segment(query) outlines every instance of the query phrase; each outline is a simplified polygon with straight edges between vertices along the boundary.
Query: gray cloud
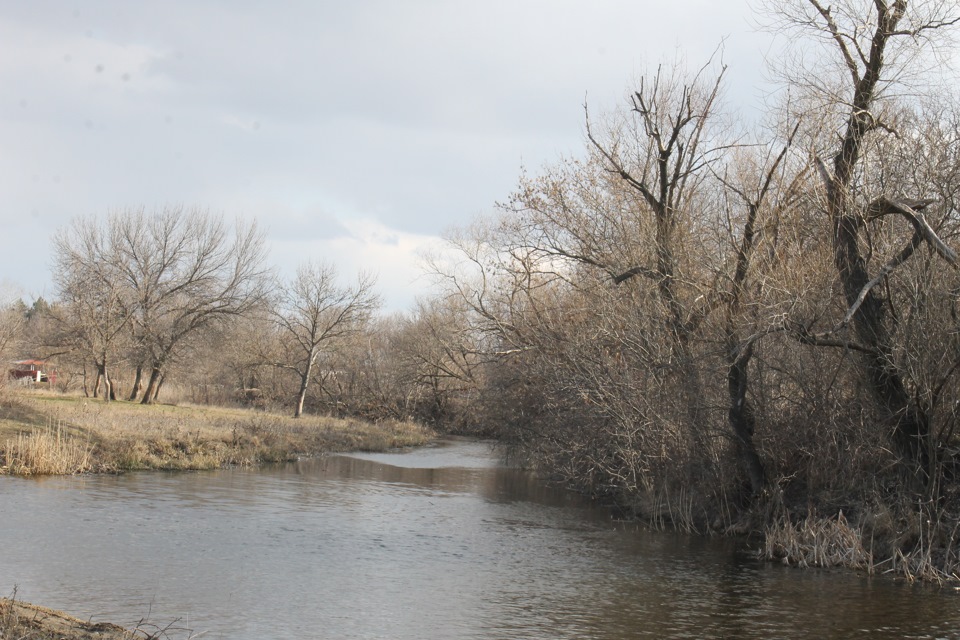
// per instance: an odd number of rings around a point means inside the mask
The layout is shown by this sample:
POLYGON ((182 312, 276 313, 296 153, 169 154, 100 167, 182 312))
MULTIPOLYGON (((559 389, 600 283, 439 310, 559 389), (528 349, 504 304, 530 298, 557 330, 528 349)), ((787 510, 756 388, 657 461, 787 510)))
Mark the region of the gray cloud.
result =
POLYGON ((631 77, 682 49, 694 65, 706 60, 724 37, 732 93, 754 101, 763 39, 749 32, 745 0, 640 3, 623 0, 545 0, 472 2, 440 0, 338 2, 305 0, 280 5, 249 1, 134 3, 106 0, 92 4, 39 0, 28 3, 7 3, 0 12, 0 79, 6 97, 0 101, 0 255, 5 256, 0 275, 33 291, 48 287, 49 272, 31 265, 43 259, 51 231, 74 216, 130 207, 180 203, 261 218, 274 240, 326 241, 350 235, 345 221, 369 219, 398 232, 430 236, 467 220, 508 196, 523 163, 535 170, 543 162, 580 149, 584 98, 601 111, 623 98, 631 77))

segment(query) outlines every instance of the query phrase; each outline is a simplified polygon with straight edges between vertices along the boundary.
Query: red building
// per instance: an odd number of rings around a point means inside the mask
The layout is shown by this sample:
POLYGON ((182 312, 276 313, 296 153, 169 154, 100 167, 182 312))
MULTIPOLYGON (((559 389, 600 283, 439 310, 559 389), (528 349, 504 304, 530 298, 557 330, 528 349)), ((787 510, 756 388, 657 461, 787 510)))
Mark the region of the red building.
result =
POLYGON ((33 382, 52 383, 56 382, 56 371, 44 361, 32 359, 24 360, 13 362, 9 374, 11 378, 23 380, 32 380, 33 382))

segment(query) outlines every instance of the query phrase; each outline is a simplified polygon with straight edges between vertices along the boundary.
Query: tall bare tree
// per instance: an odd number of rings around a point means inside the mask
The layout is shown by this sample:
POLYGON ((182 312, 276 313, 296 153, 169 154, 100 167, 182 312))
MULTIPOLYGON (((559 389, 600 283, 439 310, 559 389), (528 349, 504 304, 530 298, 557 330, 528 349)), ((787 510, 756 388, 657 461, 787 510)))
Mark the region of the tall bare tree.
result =
POLYGON ((83 219, 76 219, 69 228, 58 231, 54 237, 54 278, 60 303, 52 313, 61 328, 60 338, 79 350, 96 368, 93 396, 98 397, 101 383, 104 387, 103 397, 106 402, 116 398, 109 370, 112 359, 121 357, 117 343, 125 336, 130 324, 133 307, 129 292, 123 289, 119 276, 116 249, 111 243, 110 230, 83 219))
MULTIPOLYGON (((24 313, 25 305, 8 304, 0 308, 0 361, 6 362, 14 352, 22 338, 26 320, 24 313)), ((6 371, 0 371, 0 385, 6 378, 6 371)))
MULTIPOLYGON (((267 281, 263 236, 255 224, 226 225, 223 218, 201 210, 172 207, 149 213, 142 209, 117 211, 104 218, 84 217, 56 236, 57 281, 64 298, 70 301, 78 336, 95 352, 98 371, 104 372, 111 345, 120 338, 130 341, 130 351, 138 365, 145 361, 151 373, 141 402, 154 402, 165 370, 187 338, 206 326, 245 312, 263 298, 267 281)), ((132 392, 140 387, 139 375, 132 392)))
MULTIPOLYGON (((702 326, 717 309, 725 309, 729 424, 753 496, 759 495, 766 483, 766 474, 753 440, 754 416, 748 397, 748 369, 755 340, 764 334, 741 330, 742 309, 746 308, 754 249, 768 221, 761 219, 771 198, 783 206, 782 190, 789 188, 784 159, 796 132, 787 132, 782 150, 751 166, 755 174, 735 184, 723 176, 723 166, 737 163, 732 152, 742 144, 725 132, 717 105, 724 69, 713 75, 709 64, 687 79, 677 69, 660 68, 632 94, 628 117, 614 119, 614 126, 600 132, 588 119, 587 135, 593 154, 588 161, 566 162, 560 170, 532 181, 525 181, 511 202, 513 221, 512 259, 519 265, 519 252, 550 269, 566 263, 566 274, 577 274, 569 265, 595 270, 621 289, 625 300, 642 288, 650 292, 642 303, 646 314, 659 315, 661 337, 672 353, 659 363, 640 357, 634 366, 676 372, 671 381, 663 378, 672 396, 685 398, 685 429, 701 469, 714 455, 703 389, 712 383, 704 378, 702 326), (723 193, 732 191, 746 215, 734 215, 725 209, 723 193)), ((627 343, 609 347, 623 354, 631 350, 627 343)), ((602 393, 608 403, 614 394, 602 393)))
POLYGON ((379 298, 374 290, 375 278, 362 273, 353 286, 340 286, 337 281, 337 271, 333 265, 322 263, 307 263, 299 267, 295 277, 288 283, 279 285, 280 297, 273 315, 281 337, 283 353, 272 360, 275 366, 292 371, 297 375, 299 383, 295 402, 294 417, 301 416, 309 385, 316 375, 315 367, 324 350, 332 347, 337 341, 361 331, 379 306, 379 298))
POLYGON ((146 404, 155 401, 166 365, 174 358, 186 338, 205 326, 243 313, 260 302, 265 294, 268 272, 264 264, 265 252, 263 233, 253 224, 237 223, 231 230, 221 217, 202 210, 172 207, 148 214, 143 209, 112 214, 107 221, 111 242, 117 257, 116 269, 118 278, 131 299, 133 332, 138 345, 147 355, 151 373, 140 402, 146 404))
MULTIPOLYGON (((776 228, 779 223, 779 212, 794 205, 807 172, 801 169, 791 176, 784 168, 788 164, 785 160, 799 128, 795 126, 789 135, 782 149, 774 159, 764 158, 746 170, 749 176, 743 179, 750 184, 736 184, 725 176, 722 180, 727 191, 732 192, 739 201, 737 206, 745 210, 741 229, 733 229, 733 216, 728 214, 728 232, 731 238, 740 238, 733 248, 732 272, 724 278, 729 282, 729 289, 723 294, 724 342, 726 357, 728 402, 728 418, 742 466, 750 481, 752 497, 757 497, 767 486, 766 471, 754 441, 756 423, 755 412, 749 395, 749 368, 756 342, 767 332, 741 317, 745 308, 764 298, 763 293, 751 296, 751 274, 757 271, 755 256, 757 245, 761 242, 764 228, 776 228), (752 328, 750 335, 743 335, 745 328, 752 328), (768 201, 772 197, 777 201, 772 207, 768 201), (789 184, 778 185, 778 180, 789 184)), ((769 324, 769 319, 762 319, 760 323, 769 324)))
POLYGON ((960 21, 960 11, 955 3, 938 0, 873 0, 846 0, 827 6, 819 0, 798 0, 775 6, 791 25, 823 41, 838 72, 833 76, 823 70, 830 62, 812 65, 792 81, 832 109, 819 113, 819 120, 828 126, 836 124, 836 136, 817 152, 816 162, 824 190, 823 206, 830 221, 835 266, 847 307, 839 327, 822 336, 804 335, 807 342, 856 348, 860 355, 864 377, 877 405, 886 413, 895 450, 921 474, 926 475, 930 458, 930 419, 899 362, 893 302, 879 287, 893 272, 909 261, 924 243, 953 266, 957 266, 956 252, 945 244, 928 221, 924 211, 936 202, 922 193, 902 193, 902 184, 890 184, 877 174, 878 163, 865 157, 868 145, 879 145, 884 138, 899 136, 896 93, 910 86, 918 57, 935 51, 935 39, 960 21), (912 231, 880 266, 871 239, 890 215, 905 219, 912 231))

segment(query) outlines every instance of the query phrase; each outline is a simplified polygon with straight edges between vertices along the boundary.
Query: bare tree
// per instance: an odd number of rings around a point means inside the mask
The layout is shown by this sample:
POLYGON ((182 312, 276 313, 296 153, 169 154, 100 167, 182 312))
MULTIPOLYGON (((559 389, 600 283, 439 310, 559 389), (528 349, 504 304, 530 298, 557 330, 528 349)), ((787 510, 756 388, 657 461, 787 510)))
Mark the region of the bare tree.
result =
POLYGON ((263 235, 256 225, 239 223, 231 230, 220 216, 214 216, 205 211, 176 207, 149 214, 142 210, 115 213, 106 220, 116 258, 117 277, 131 301, 134 340, 148 357, 150 374, 141 402, 145 404, 155 401, 166 365, 177 355, 179 347, 188 336, 208 325, 245 312, 264 297, 268 273, 264 265, 265 253, 263 235))
MULTIPOLYGON (((724 325, 723 331, 727 370, 728 406, 728 419, 743 467, 750 480, 752 497, 757 497, 767 486, 766 471, 754 441, 756 423, 755 412, 749 397, 749 368, 755 345, 767 332, 756 327, 756 323, 744 320, 741 316, 751 297, 755 300, 764 298, 762 290, 758 295, 750 296, 750 274, 756 270, 754 254, 761 239, 763 226, 777 228, 780 211, 793 205, 806 173, 803 169, 787 179, 788 185, 777 185, 777 177, 784 181, 787 154, 799 128, 797 124, 788 136, 785 145, 774 159, 765 158, 759 162, 761 167, 768 167, 765 172, 753 166, 749 172, 749 186, 736 184, 724 176, 723 182, 726 189, 736 195, 745 214, 734 253, 732 273, 728 275, 729 289, 723 297, 724 325), (754 328, 749 336, 742 335, 744 326, 754 328), (776 195, 776 204, 769 206, 768 199, 776 195), (762 216, 764 212, 770 218, 765 226, 762 216)), ((733 227, 732 216, 728 216, 728 232, 733 239, 738 232, 733 227)))
POLYGON ((860 355, 864 377, 877 405, 888 415, 895 450, 921 474, 926 474, 930 457, 930 419, 898 362, 892 300, 879 293, 879 285, 911 259, 924 243, 948 262, 957 267, 956 253, 944 243, 928 222, 924 211, 935 202, 923 194, 903 194, 899 184, 891 184, 875 173, 877 165, 866 157, 867 146, 877 144, 885 137, 898 136, 894 94, 915 71, 915 61, 945 29, 960 22, 956 3, 938 1, 876 0, 869 2, 846 0, 827 7, 818 0, 804 0, 776 6, 791 25, 819 37, 838 63, 836 76, 822 72, 824 64, 808 68, 809 72, 794 79, 801 87, 832 106, 833 111, 819 114, 825 124, 837 123, 837 140, 816 154, 816 162, 824 190, 823 206, 830 221, 835 266, 847 306, 842 322, 827 335, 802 335, 808 343, 830 346, 854 346, 860 355), (870 239, 888 216, 898 216, 906 220, 913 231, 879 268, 870 266, 878 257, 870 239), (839 339, 850 325, 854 335, 839 339))
MULTIPOLYGON (((0 361, 6 362, 17 347, 22 338, 26 320, 23 310, 15 304, 11 304, 0 308, 0 361)), ((6 380, 6 371, 1 371, 0 376, 0 385, 6 380)), ((20 302, 20 307, 26 307, 20 302)))
MULTIPOLYGON (((533 178, 525 174, 499 216, 451 236, 457 259, 435 267, 449 291, 468 309, 478 353, 496 365, 477 369, 486 412, 504 426, 503 437, 530 461, 587 490, 613 494, 655 519, 678 488, 714 524, 735 513, 739 524, 753 526, 785 505, 791 510, 807 501, 835 514, 839 500, 862 505, 864 515, 877 505, 907 519, 928 513, 948 552, 955 539, 954 495, 960 408, 960 259, 955 251, 960 237, 960 109, 948 90, 931 100, 923 57, 960 18, 955 0, 839 0, 828 6, 819 0, 774 0, 784 31, 803 47, 781 104, 769 113, 768 128, 735 136, 715 127, 722 70, 685 77, 663 69, 642 82, 626 110, 588 121, 586 156, 562 159, 533 178), (918 499, 918 481, 926 481, 927 496, 918 499), (824 45, 819 50, 793 28, 824 45)), ((424 352, 432 365, 453 363, 450 351, 424 352)), ((902 536, 890 550, 910 551, 913 543, 902 536)), ((442 367, 426 369, 439 382, 442 367)))
POLYGON ((338 286, 336 269, 330 264, 308 263, 300 266, 291 282, 280 285, 280 298, 273 314, 283 343, 283 354, 272 360, 275 366, 292 371, 298 376, 299 384, 295 402, 294 417, 301 416, 309 385, 316 375, 315 369, 319 356, 339 340, 356 333, 363 329, 379 306, 379 298, 374 291, 375 280, 371 275, 361 274, 353 286, 338 286))
POLYGON ((115 399, 115 391, 109 370, 112 360, 119 357, 118 341, 124 337, 129 326, 133 309, 128 292, 123 290, 117 269, 117 256, 110 240, 109 230, 87 220, 76 219, 70 228, 61 230, 54 235, 54 278, 60 303, 52 314, 61 328, 60 340, 76 348, 93 363, 96 370, 93 396, 98 397, 101 381, 104 386, 103 398, 106 402, 115 399))
MULTIPOLYGON (((602 133, 587 119, 587 136, 594 155, 588 162, 568 162, 559 173, 525 183, 510 203, 514 216, 512 252, 516 261, 522 248, 528 258, 550 267, 565 263, 605 273, 611 283, 630 289, 621 293, 626 299, 639 288, 649 288, 656 298, 645 300, 646 313, 660 314, 663 340, 671 347, 670 366, 638 359, 635 366, 677 371, 672 381, 663 380, 671 395, 685 397, 686 431, 699 461, 710 461, 713 455, 703 391, 711 382, 704 378, 702 326, 717 309, 725 309, 729 425, 754 497, 760 494, 766 483, 764 468, 753 441, 754 415, 748 400, 747 371, 755 342, 763 333, 740 331, 754 249, 765 221, 760 220, 769 192, 789 188, 783 161, 796 132, 788 133, 781 153, 769 155, 748 180, 750 187, 735 185, 719 173, 740 144, 717 131, 722 119, 716 110, 724 69, 711 76, 709 64, 687 80, 676 70, 658 69, 656 74, 643 80, 631 97, 629 117, 602 133), (732 214, 722 215, 723 191, 733 191, 746 213, 738 230, 732 214)), ((612 403, 614 382, 608 379, 603 402, 612 403)), ((615 348, 622 354, 631 350, 623 343, 615 348)), ((780 208, 786 200, 775 193, 780 208)), ((596 318, 598 328, 606 321, 596 318)))
POLYGON ((408 405, 418 416, 437 422, 447 417, 448 406, 454 397, 463 396, 477 388, 480 365, 483 360, 475 329, 471 325, 470 309, 460 297, 448 296, 419 300, 412 315, 403 319, 392 333, 391 352, 397 361, 395 365, 403 374, 408 392, 408 405))
POLYGON ((117 340, 129 342, 129 353, 137 364, 138 378, 131 393, 137 393, 143 363, 150 368, 150 376, 141 402, 154 402, 167 365, 176 357, 185 340, 203 327, 243 313, 263 299, 267 278, 263 235, 254 224, 238 224, 231 230, 221 218, 200 210, 173 207, 149 214, 141 209, 114 212, 105 218, 90 217, 77 219, 70 229, 59 232, 55 238, 57 269, 55 276, 62 296, 70 304, 63 319, 76 329, 74 335, 94 356, 99 375, 106 376, 107 358, 117 340))

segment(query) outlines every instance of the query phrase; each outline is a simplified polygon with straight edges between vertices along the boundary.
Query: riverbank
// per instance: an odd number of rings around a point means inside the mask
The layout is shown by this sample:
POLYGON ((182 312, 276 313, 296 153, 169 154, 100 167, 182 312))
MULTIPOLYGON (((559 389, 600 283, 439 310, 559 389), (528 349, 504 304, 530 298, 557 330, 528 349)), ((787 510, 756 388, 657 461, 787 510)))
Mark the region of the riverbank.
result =
POLYGON ((4 391, 0 397, 0 475, 58 475, 80 473, 115 473, 137 470, 200 470, 285 461, 332 452, 355 451, 378 451, 425 444, 436 436, 432 431, 411 422, 391 421, 375 423, 306 415, 296 418, 252 409, 200 406, 143 405, 119 401, 109 403, 85 397, 43 393, 4 391))
POLYGON ((113 624, 86 622, 62 612, 22 602, 14 599, 0 598, 0 638, 16 640, 132 640, 153 637, 149 633, 128 630, 113 624))

